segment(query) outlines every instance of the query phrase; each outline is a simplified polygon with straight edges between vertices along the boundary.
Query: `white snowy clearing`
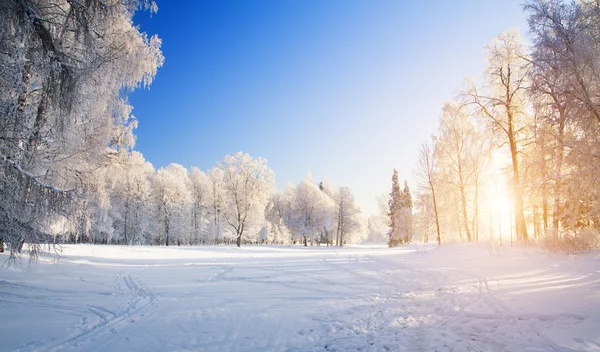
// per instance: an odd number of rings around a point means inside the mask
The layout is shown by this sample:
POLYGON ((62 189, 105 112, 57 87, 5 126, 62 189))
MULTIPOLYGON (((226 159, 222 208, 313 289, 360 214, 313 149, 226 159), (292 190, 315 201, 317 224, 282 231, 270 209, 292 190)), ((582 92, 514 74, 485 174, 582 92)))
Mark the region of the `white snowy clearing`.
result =
POLYGON ((58 265, 42 261, 33 269, 0 269, 0 351, 383 351, 600 351, 600 252, 595 252, 574 256, 553 255, 533 249, 509 248, 492 257, 484 244, 467 245, 425 246, 392 249, 360 246, 340 249, 328 247, 182 247, 176 248, 69 245, 63 247, 63 256, 58 265))

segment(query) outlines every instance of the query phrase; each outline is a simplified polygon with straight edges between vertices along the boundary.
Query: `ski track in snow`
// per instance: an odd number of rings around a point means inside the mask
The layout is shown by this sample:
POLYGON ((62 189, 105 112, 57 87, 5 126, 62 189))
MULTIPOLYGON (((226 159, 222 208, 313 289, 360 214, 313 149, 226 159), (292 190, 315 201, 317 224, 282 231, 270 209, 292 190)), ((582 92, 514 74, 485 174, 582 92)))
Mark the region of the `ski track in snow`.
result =
POLYGON ((584 264, 569 262, 568 257, 552 257, 544 253, 524 254, 518 248, 498 257, 485 256, 482 246, 470 245, 414 251, 410 248, 393 249, 353 247, 344 249, 284 247, 210 248, 174 248, 66 246, 66 256, 59 265, 42 264, 34 271, 4 270, 0 282, 0 309, 3 313, 0 328, 1 351, 30 352, 57 352, 118 350, 137 351, 354 351, 600 351, 600 287, 600 254, 586 255, 584 264), (35 322, 37 328, 22 332, 19 323, 26 327, 35 322))
POLYGON ((144 316, 143 311, 155 302, 157 298, 141 281, 142 280, 132 275, 145 268, 140 268, 117 275, 114 280, 118 289, 123 286, 127 287, 124 294, 129 298, 125 304, 120 307, 117 311, 112 311, 101 306, 87 304, 87 310, 97 317, 97 321, 87 324, 87 316, 81 316, 81 323, 73 329, 74 331, 65 338, 54 343, 34 342, 16 350, 18 352, 39 352, 46 351, 53 352, 73 350, 102 351, 103 348, 90 345, 97 341, 104 343, 111 340, 111 335, 122 329, 127 325, 133 324, 138 319, 144 316))

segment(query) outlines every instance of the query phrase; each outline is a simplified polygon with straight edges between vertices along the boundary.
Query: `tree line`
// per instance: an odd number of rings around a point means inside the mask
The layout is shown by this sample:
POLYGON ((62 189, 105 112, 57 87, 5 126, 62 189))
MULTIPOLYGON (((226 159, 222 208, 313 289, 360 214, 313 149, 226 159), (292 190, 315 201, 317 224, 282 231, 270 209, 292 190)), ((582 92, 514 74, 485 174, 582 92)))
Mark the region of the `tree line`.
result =
POLYGON ((541 238, 554 244, 579 238, 585 244, 597 243, 600 226, 599 188, 600 148, 600 9, 597 1, 530 0, 522 6, 528 17, 531 46, 527 47, 515 29, 501 34, 485 47, 487 66, 480 80, 467 80, 454 100, 443 105, 437 133, 422 145, 415 172, 418 184, 415 202, 416 228, 426 243, 431 235, 439 241, 472 241, 484 239, 525 241, 541 238))
POLYGON ((195 167, 189 170, 176 163, 156 170, 138 151, 119 153, 119 157, 95 172, 97 184, 87 184, 95 191, 89 192, 85 202, 78 205, 75 222, 65 216, 62 222, 54 223, 53 241, 78 243, 174 245, 227 244, 261 243, 278 244, 292 243, 338 245, 359 240, 362 227, 361 213, 349 188, 345 187, 335 188, 328 183, 317 183, 308 175, 297 185, 291 184, 282 192, 276 191, 274 174, 263 158, 253 158, 248 154, 240 152, 233 155, 227 155, 206 173, 195 167))
POLYGON ((268 242, 273 243, 344 243, 357 240, 356 234, 363 222, 350 190, 344 187, 336 189, 327 184, 317 184, 308 177, 296 186, 291 185, 283 192, 276 192, 274 185, 274 175, 264 159, 255 159, 243 153, 225 157, 206 173, 196 168, 188 170, 177 163, 157 170, 134 149, 136 121, 127 98, 128 93, 139 87, 149 87, 164 59, 161 50, 161 39, 156 36, 149 37, 133 24, 133 15, 139 11, 157 12, 157 4, 150 0, 0 0, 0 252, 8 243, 12 254, 20 252, 26 243, 34 256, 43 244, 70 242, 171 245, 179 244, 268 242))

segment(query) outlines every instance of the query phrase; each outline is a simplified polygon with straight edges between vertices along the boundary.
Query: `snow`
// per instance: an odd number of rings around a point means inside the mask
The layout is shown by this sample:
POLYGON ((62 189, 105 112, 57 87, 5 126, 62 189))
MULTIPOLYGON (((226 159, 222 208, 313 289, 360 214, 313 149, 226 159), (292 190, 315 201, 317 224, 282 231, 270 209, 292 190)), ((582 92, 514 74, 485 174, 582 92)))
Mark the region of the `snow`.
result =
POLYGON ((600 252, 592 252, 575 256, 554 255, 531 248, 492 249, 483 244, 441 246, 423 245, 391 249, 375 246, 359 246, 342 248, 286 246, 208 247, 139 247, 87 245, 65 245, 59 263, 44 259, 34 268, 4 268, 0 272, 0 351, 385 351, 600 351, 600 252))

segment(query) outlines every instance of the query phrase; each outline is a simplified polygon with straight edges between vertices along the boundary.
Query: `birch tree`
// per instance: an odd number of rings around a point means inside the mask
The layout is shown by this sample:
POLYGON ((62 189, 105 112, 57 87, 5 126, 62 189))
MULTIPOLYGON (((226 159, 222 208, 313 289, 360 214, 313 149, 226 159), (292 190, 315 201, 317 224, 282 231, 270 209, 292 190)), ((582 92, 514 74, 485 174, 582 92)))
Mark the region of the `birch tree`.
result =
MULTIPOLYGON (((151 189, 151 180, 155 172, 153 166, 148 162, 144 158, 139 152, 134 151, 117 164, 111 167, 112 178, 114 178, 114 186, 111 190, 111 204, 112 212, 116 218, 113 224, 117 236, 116 241, 120 243, 133 244, 146 243, 150 234, 153 229, 153 223, 151 215, 153 203, 151 189)), ((108 238, 103 241, 108 244, 108 238)))
MULTIPOLYGON (((189 183, 187 170, 181 165, 177 164, 172 164, 165 168, 160 168, 157 172, 154 183, 157 208, 160 226, 159 232, 163 235, 165 245, 168 246, 174 242, 179 245, 187 240, 187 235, 189 232, 189 212, 191 196, 189 188, 189 183)), ((162 238, 159 238, 159 243, 162 243, 162 238)))
POLYGON ((524 240, 528 239, 527 229, 524 212, 523 191, 521 181, 519 165, 520 135, 523 131, 528 105, 527 94, 529 74, 531 64, 520 41, 520 37, 516 31, 509 31, 498 36, 486 49, 488 63, 484 78, 485 84, 483 88, 477 87, 473 82, 469 82, 464 97, 467 103, 474 107, 474 112, 487 121, 492 131, 502 134, 509 147, 512 165, 512 174, 515 224, 518 239, 524 240))
POLYGON ((431 198, 435 222, 438 246, 441 243, 440 218, 438 208, 438 199, 436 196, 436 189, 439 193, 437 186, 438 179, 437 168, 437 159, 435 155, 436 144, 436 139, 432 138, 431 142, 425 142, 421 145, 416 172, 415 173, 419 187, 429 194, 431 198))
POLYGON ((207 232, 206 226, 208 222, 209 197, 211 189, 211 183, 209 177, 197 167, 193 167, 189 173, 189 181, 191 200, 191 213, 190 217, 191 221, 191 239, 193 244, 197 244, 201 241, 205 242, 206 240, 205 236, 207 232))
POLYGON ((339 246, 343 246, 343 245, 347 239, 346 236, 361 229, 360 214, 360 209, 355 202, 352 192, 348 187, 340 187, 336 193, 334 199, 336 210, 336 242, 339 246))

